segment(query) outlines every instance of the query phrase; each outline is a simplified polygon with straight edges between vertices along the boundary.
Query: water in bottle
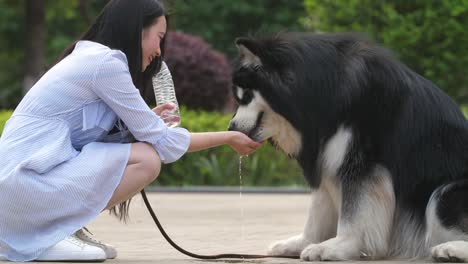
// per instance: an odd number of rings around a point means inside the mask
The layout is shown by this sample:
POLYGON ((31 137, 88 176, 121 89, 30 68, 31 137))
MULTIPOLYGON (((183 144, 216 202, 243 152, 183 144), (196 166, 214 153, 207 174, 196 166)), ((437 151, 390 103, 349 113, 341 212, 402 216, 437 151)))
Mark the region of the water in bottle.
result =
POLYGON ((180 118, 179 107, 176 97, 172 76, 165 62, 163 60, 160 71, 152 78, 153 87, 157 106, 170 103, 174 105, 174 109, 170 110, 166 110, 162 112, 160 116, 169 127, 175 127, 179 125, 181 120, 180 118))

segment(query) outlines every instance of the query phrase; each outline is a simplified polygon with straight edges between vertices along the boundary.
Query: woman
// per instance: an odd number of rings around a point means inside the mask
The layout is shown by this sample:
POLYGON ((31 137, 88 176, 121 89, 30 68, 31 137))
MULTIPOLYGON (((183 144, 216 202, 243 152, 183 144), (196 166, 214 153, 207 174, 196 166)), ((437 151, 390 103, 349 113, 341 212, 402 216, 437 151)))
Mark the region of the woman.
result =
POLYGON ((243 134, 230 131, 222 132, 190 133, 182 128, 168 128, 158 114, 169 108, 161 107, 151 110, 145 103, 140 94, 160 67, 164 52, 164 39, 166 31, 166 20, 162 5, 156 0, 112 0, 103 10, 95 22, 79 41, 67 50, 63 58, 40 79, 22 100, 5 126, 0 143, 0 258, 15 261, 39 260, 44 261, 103 261, 116 255, 115 250, 111 247, 86 237, 81 229, 102 211, 128 200, 156 178, 161 168, 161 163, 174 162, 185 153, 227 144, 241 155, 248 155, 262 144, 253 141, 243 134), (130 134, 136 139, 137 143, 125 143, 130 134), (117 127, 121 130, 110 136, 108 132, 117 127))

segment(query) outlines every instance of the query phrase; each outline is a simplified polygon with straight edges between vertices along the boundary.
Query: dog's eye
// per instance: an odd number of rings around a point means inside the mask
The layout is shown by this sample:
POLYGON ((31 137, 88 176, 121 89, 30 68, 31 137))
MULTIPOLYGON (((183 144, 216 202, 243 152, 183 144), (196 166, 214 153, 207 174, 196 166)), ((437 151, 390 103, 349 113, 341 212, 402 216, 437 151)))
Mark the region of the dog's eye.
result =
POLYGON ((248 89, 246 91, 245 89, 242 97, 241 99, 240 97, 240 104, 245 105, 249 104, 252 100, 253 98, 253 94, 252 90, 248 89))
POLYGON ((249 104, 252 100, 253 96, 253 91, 250 89, 248 89, 242 88, 236 85, 233 85, 232 88, 233 94, 235 99, 237 103, 241 105, 245 105, 249 104))

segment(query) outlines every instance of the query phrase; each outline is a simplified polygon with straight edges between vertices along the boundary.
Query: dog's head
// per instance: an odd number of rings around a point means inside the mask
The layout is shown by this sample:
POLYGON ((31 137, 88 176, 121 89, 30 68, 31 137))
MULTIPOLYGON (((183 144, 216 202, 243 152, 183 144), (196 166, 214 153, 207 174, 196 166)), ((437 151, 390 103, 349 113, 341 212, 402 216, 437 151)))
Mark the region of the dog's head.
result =
POLYGON ((230 124, 230 130, 240 131, 257 141, 269 140, 290 156, 295 156, 299 153, 301 146, 301 134, 298 127, 299 123, 297 120, 300 107, 295 104, 295 95, 292 91, 295 80, 295 76, 287 56, 287 51, 280 50, 284 44, 280 39, 262 39, 240 38, 235 41, 239 51, 239 56, 233 71, 233 94, 238 104, 237 111, 230 124))
POLYGON ((331 133, 348 114, 349 107, 361 97, 363 87, 367 87, 372 63, 380 52, 369 45, 366 37, 353 33, 331 34, 283 33, 272 37, 258 38, 240 38, 235 41, 240 52, 233 71, 233 94, 239 105, 236 113, 230 124, 230 129, 240 131, 259 141, 270 139, 282 150, 293 157, 299 154, 303 145, 319 147, 321 136, 331 133), (367 59, 371 64, 366 63, 367 59))

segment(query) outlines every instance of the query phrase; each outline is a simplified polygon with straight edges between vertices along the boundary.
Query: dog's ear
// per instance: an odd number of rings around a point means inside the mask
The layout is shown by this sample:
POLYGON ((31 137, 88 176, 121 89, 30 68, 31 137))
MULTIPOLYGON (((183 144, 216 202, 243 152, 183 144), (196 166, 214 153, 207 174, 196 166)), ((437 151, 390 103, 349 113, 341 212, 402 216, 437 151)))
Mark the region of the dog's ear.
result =
POLYGON ((241 37, 243 38, 238 38, 234 41, 238 49, 239 53, 239 57, 242 65, 245 66, 254 66, 252 67, 262 66, 262 62, 259 56, 260 46, 260 44, 255 40, 251 38, 247 38, 241 37))

